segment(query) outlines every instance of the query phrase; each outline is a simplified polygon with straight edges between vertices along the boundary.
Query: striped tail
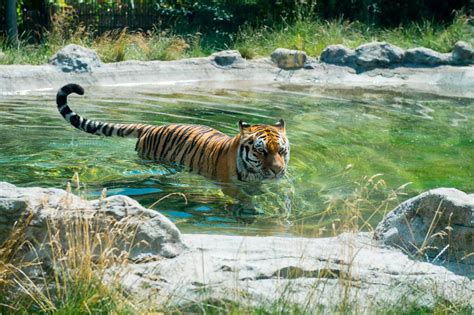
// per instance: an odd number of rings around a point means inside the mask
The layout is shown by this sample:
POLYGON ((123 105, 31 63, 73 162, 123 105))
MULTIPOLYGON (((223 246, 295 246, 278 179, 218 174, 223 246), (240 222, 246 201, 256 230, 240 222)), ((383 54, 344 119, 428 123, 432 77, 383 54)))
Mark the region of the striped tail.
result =
POLYGON ((67 96, 72 93, 83 95, 85 90, 78 84, 68 84, 59 89, 56 99, 58 110, 65 120, 69 122, 73 126, 78 129, 95 135, 114 136, 127 137, 136 138, 140 136, 142 132, 152 127, 151 125, 137 124, 117 124, 100 122, 84 118, 72 111, 67 102, 67 96))

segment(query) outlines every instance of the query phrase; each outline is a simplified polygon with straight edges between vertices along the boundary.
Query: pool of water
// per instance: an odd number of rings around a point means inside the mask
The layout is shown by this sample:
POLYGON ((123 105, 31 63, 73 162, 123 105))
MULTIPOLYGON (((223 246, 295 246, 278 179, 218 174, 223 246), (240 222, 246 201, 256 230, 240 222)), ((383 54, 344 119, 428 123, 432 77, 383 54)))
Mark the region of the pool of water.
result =
POLYGON ((474 192, 474 100, 379 92, 359 89, 347 90, 322 89, 317 87, 284 85, 263 86, 236 83, 230 86, 147 86, 88 88, 85 96, 71 96, 69 102, 75 111, 86 117, 110 122, 159 124, 168 123, 189 123, 209 125, 232 136, 238 131, 237 122, 242 119, 250 123, 273 123, 282 117, 286 120, 291 149, 289 176, 281 181, 262 184, 253 201, 262 213, 258 215, 242 215, 228 210, 229 198, 222 193, 219 185, 203 177, 139 159, 134 151, 135 139, 97 137, 74 129, 62 119, 55 106, 55 91, 38 92, 22 95, 0 96, 0 179, 24 187, 36 186, 65 188, 68 181, 87 198, 97 198, 105 187, 108 195, 125 194, 169 217, 185 232, 200 232, 263 235, 298 235, 313 236, 324 235, 352 222, 369 231, 386 212, 399 202, 422 191, 437 187, 454 187, 469 192, 474 192), (155 204, 170 193, 181 193, 185 195, 171 195, 155 204), (408 183, 404 189, 396 189, 408 183))

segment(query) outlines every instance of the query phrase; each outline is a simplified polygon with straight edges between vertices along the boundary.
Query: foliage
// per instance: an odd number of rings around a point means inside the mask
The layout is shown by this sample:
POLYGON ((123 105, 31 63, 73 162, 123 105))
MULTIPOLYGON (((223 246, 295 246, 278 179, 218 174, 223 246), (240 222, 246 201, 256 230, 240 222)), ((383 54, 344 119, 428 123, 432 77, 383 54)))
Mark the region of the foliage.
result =
POLYGON ((343 44, 353 49, 363 43, 377 40, 386 41, 406 49, 421 46, 444 52, 450 52, 457 40, 474 41, 474 30, 469 25, 466 15, 458 14, 450 25, 446 26, 427 20, 418 23, 412 22, 403 27, 387 28, 382 28, 361 23, 338 19, 329 21, 308 19, 304 18, 293 23, 283 23, 273 28, 267 27, 257 28, 246 26, 241 29, 232 45, 233 49, 238 49, 244 57, 267 56, 277 47, 305 50, 309 55, 318 56, 325 47, 334 44, 343 44))

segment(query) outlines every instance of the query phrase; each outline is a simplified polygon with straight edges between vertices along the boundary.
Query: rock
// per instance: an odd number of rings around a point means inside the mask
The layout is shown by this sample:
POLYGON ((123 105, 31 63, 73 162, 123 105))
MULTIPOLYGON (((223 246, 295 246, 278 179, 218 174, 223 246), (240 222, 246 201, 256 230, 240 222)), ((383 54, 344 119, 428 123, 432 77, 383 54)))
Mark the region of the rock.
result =
POLYGON ((50 58, 49 63, 57 66, 61 68, 65 72, 90 72, 102 65, 102 63, 99 57, 95 51, 78 45, 73 44, 69 44, 60 50, 50 58))
POLYGON ((343 45, 330 45, 325 48, 322 52, 320 58, 321 61, 326 63, 338 65, 351 65, 354 60, 354 50, 351 49, 343 45))
POLYGON ((416 47, 418 48, 409 49, 405 51, 405 55, 403 61, 406 64, 414 65, 431 66, 436 66, 448 64, 450 59, 450 54, 442 54, 434 50, 422 47, 416 47))
MULTIPOLYGON (((389 310, 422 309, 428 312, 435 309, 439 304, 473 310, 474 306, 474 282, 465 276, 457 275, 442 267, 412 259, 396 248, 389 247, 373 239, 369 233, 346 233, 332 238, 258 237, 196 234, 182 235, 171 222, 155 211, 143 208, 135 201, 125 196, 115 196, 99 200, 86 201, 63 190, 36 188, 19 188, 7 183, 0 183, 0 243, 4 241, 14 222, 31 214, 25 236, 33 247, 31 253, 39 256, 43 264, 48 257, 44 248, 38 246, 52 233, 66 239, 68 234, 74 239, 80 229, 71 229, 71 219, 87 219, 93 232, 93 238, 125 231, 125 237, 113 238, 116 251, 129 251, 131 260, 120 264, 112 264, 101 276, 106 285, 120 286, 134 303, 155 306, 177 307, 184 312, 209 301, 222 301, 264 308, 271 312, 283 301, 289 307, 297 306, 306 313, 331 313, 341 311, 366 314, 389 310), (155 257, 169 257, 162 259, 146 259, 155 257)), ((431 195, 444 196, 442 206, 452 210, 452 214, 441 212, 440 221, 449 218, 454 225, 467 220, 467 210, 472 210, 472 198, 457 190, 441 190, 430 191, 431 195)), ((438 203, 438 199, 414 199, 418 206, 410 212, 428 213, 438 203)), ((78 238, 81 246, 84 239, 78 238)))
POLYGON ((474 51, 473 47, 469 44, 463 41, 460 41, 456 42, 452 52, 452 64, 457 65, 466 65, 473 64, 474 62, 474 51))
POLYGON ((474 230, 474 195, 468 195, 461 191, 451 188, 438 188, 421 194, 404 202, 389 213, 386 217, 377 227, 375 233, 375 238, 381 240, 388 245, 395 246, 413 254, 420 255, 424 258, 428 257, 432 262, 435 258, 437 262, 448 261, 463 264, 473 272, 474 268, 474 230))
POLYGON ((271 60, 280 68, 286 70, 292 70, 304 68, 306 62, 308 58, 306 52, 297 50, 291 50, 283 48, 278 48, 272 52, 271 56, 271 60))
POLYGON ((217 66, 224 67, 236 66, 235 65, 245 62, 241 55, 239 51, 235 50, 225 50, 227 51, 222 51, 215 53, 211 55, 211 59, 217 66))
POLYGON ((350 305, 348 313, 375 314, 379 310, 395 309, 403 313, 403 308, 432 310, 438 301, 448 302, 450 306, 459 304, 474 308, 474 282, 465 277, 454 274, 443 267, 412 260, 399 250, 385 246, 371 239, 370 233, 344 234, 337 237, 325 238, 273 237, 255 237, 193 234, 182 236, 191 249, 172 259, 130 265, 120 280, 124 289, 141 299, 161 305, 168 302, 170 306, 185 306, 192 301, 198 305, 209 300, 225 301, 268 308, 270 313, 283 300, 287 306, 298 305, 306 314, 332 313, 340 311, 342 305, 350 305))
POLYGON ((373 69, 377 68, 381 68, 393 66, 400 64, 404 56, 404 51, 398 47, 385 42, 373 42, 366 44, 362 45, 355 49, 354 61, 359 70, 364 71, 373 69))
POLYGON ((124 196, 114 196, 100 200, 86 201, 72 194, 60 189, 26 188, 19 188, 7 183, 0 182, 0 244, 8 237, 14 225, 18 220, 32 214, 31 220, 26 229, 26 236, 28 241, 35 245, 34 251, 47 258, 47 243, 50 236, 49 231, 56 231, 67 249, 67 240, 65 226, 72 220, 86 220, 96 235, 106 234, 112 231, 118 231, 119 237, 115 237, 111 246, 116 248, 120 251, 128 251, 130 259, 135 260, 147 257, 173 257, 181 253, 186 247, 182 241, 180 232, 172 222, 158 212, 144 208, 131 198, 124 196))

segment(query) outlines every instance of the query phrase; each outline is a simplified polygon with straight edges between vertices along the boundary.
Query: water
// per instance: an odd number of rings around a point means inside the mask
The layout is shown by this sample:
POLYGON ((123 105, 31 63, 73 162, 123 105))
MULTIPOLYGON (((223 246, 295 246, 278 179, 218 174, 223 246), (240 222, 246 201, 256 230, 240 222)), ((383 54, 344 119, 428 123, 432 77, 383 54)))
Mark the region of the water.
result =
POLYGON ((231 135, 238 131, 237 122, 242 119, 249 123, 274 123, 280 118, 286 119, 288 136, 291 145, 290 176, 276 183, 265 183, 259 188, 262 192, 254 197, 254 203, 264 214, 252 216, 231 212, 228 205, 231 200, 221 192, 219 185, 206 178, 139 159, 134 151, 135 139, 97 137, 75 130, 62 119, 56 109, 54 91, 12 96, 0 96, 0 179, 24 187, 36 186, 65 188, 68 181, 75 182, 74 173, 79 174, 80 192, 89 198, 97 198, 106 187, 109 195, 122 194, 130 196, 148 207, 152 205, 175 222, 184 232, 201 232, 261 235, 296 235, 315 236, 328 234, 351 222, 357 222, 362 229, 370 230, 386 212, 399 202, 422 191, 437 187, 453 187, 474 193, 474 101, 469 99, 440 98, 427 95, 411 95, 370 91, 358 89, 346 91, 287 85, 266 87, 236 83, 232 86, 181 86, 169 87, 149 86, 88 88, 84 97, 70 96, 70 104, 75 111, 88 118, 119 123, 191 123, 208 125, 231 135), (406 193, 396 198, 392 191, 407 183, 412 183, 399 192, 406 193), (183 193, 169 196, 157 204, 152 204, 171 193, 183 193))

